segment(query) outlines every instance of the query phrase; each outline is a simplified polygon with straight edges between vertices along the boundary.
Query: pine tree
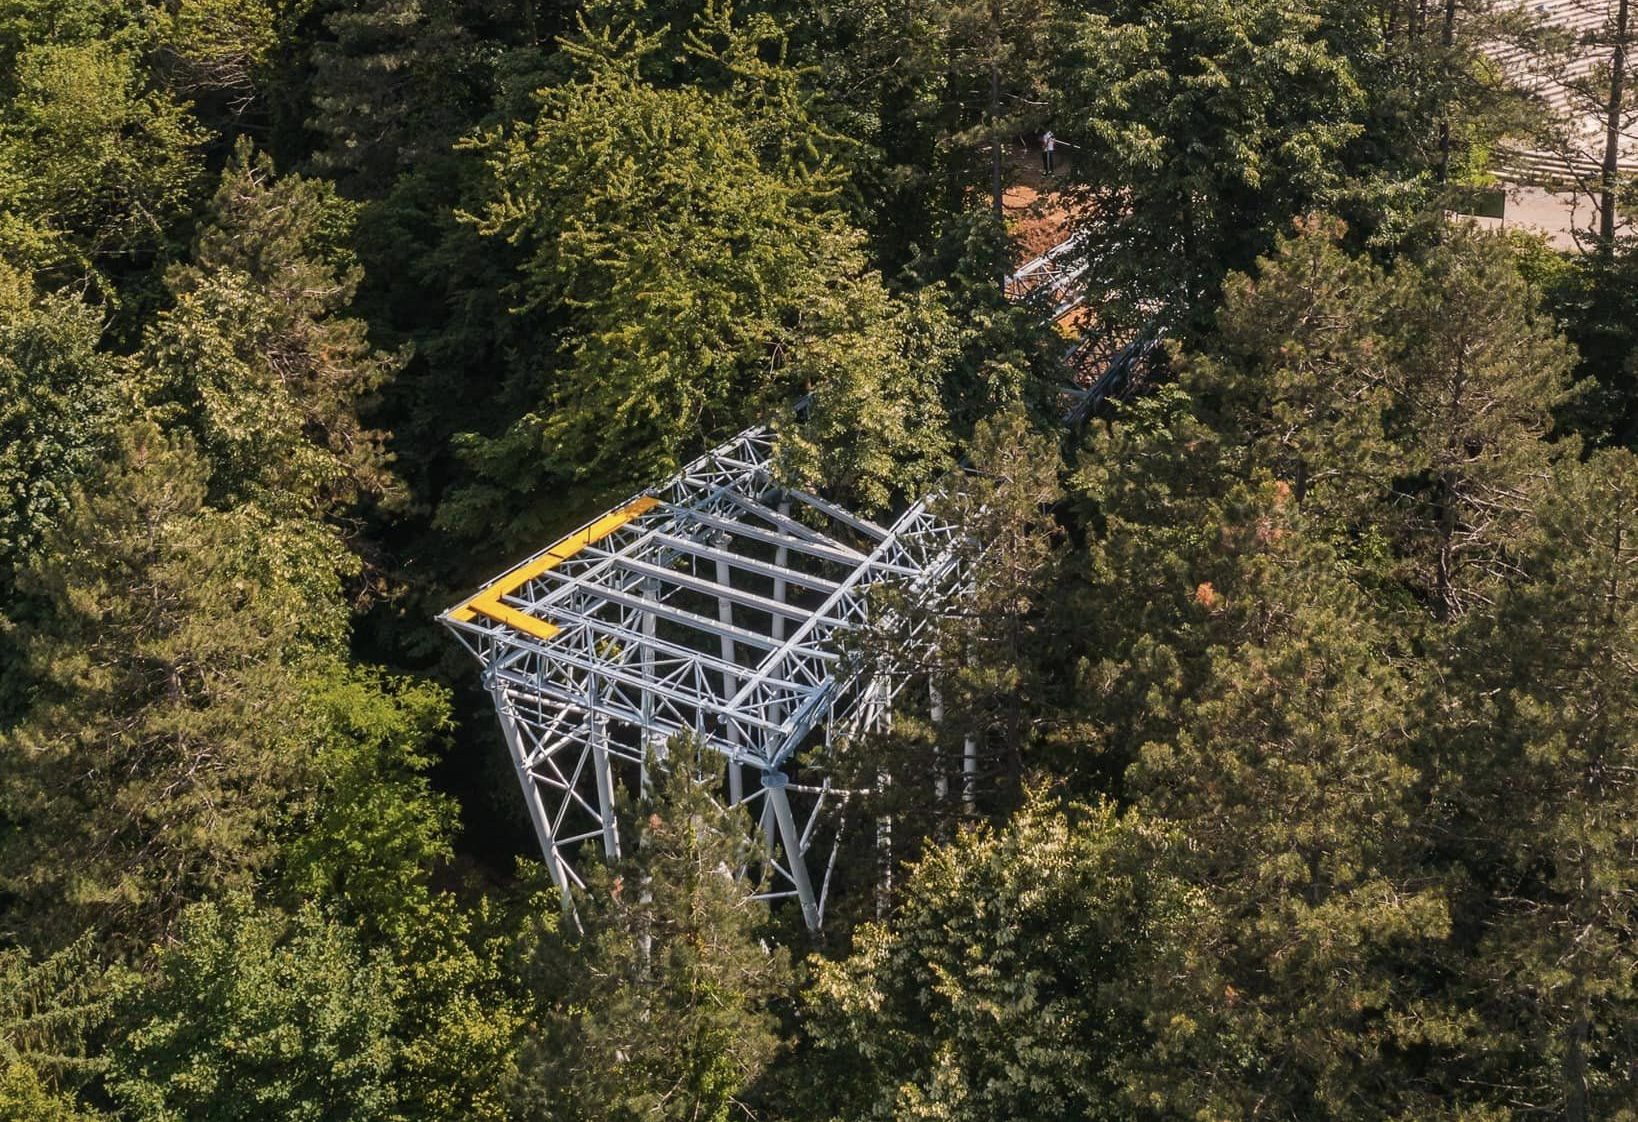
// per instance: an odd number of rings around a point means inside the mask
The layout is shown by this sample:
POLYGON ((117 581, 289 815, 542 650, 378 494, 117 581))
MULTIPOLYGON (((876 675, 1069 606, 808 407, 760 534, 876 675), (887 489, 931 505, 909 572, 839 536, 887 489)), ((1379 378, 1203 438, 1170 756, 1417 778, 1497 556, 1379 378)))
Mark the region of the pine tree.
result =
POLYGON ((978 798, 980 784, 1004 807, 1019 796, 1026 756, 1043 735, 1043 717, 1051 709, 1045 670, 1056 642, 1049 600, 1057 575, 1058 543, 1052 508, 1061 496, 1056 440, 1036 430, 1023 409, 1016 407, 977 427, 968 466, 945 506, 963 530, 973 590, 953 605, 941 624, 931 679, 944 708, 940 755, 951 789, 959 784, 968 805, 978 798), (963 761, 960 777, 953 774, 956 760, 963 761))
POLYGON ((1634 873, 1638 836, 1632 810, 1638 794, 1638 691, 1638 463, 1620 450, 1556 465, 1550 490, 1539 499, 1537 526, 1517 554, 1517 575, 1490 605, 1474 609, 1447 643, 1451 674, 1428 708, 1442 804, 1450 809, 1449 832, 1474 880, 1460 921, 1471 934, 1449 966, 1460 973, 1468 1006, 1484 1026, 1487 1064, 1483 1079, 1509 1100, 1536 1103, 1541 1112, 1576 1120, 1624 1117, 1638 1094, 1630 1059, 1638 1050, 1638 954, 1638 877, 1634 873))
POLYGON ((1401 452, 1402 473, 1415 479, 1398 501, 1407 575, 1442 619, 1457 616, 1509 568, 1508 552, 1547 482, 1550 462, 1558 450, 1544 441, 1553 429, 1553 410, 1569 398, 1573 353, 1538 309, 1538 298, 1519 274, 1516 263, 1502 240, 1457 229, 1409 273, 1410 285, 1394 313, 1404 341, 1395 355, 1394 406, 1388 433, 1401 452))
POLYGON ((275 177, 270 161, 241 141, 224 172, 190 263, 172 268, 166 279, 175 304, 160 315, 145 340, 144 375, 150 398, 194 434, 199 450, 211 465, 211 498, 220 504, 252 500, 269 510, 293 517, 337 515, 361 497, 386 495, 393 487, 381 434, 362 425, 358 415, 363 400, 396 371, 403 359, 371 348, 363 321, 340 315, 353 297, 360 275, 345 244, 353 213, 328 184, 298 176, 275 177))
POLYGON ((814 980, 802 999, 810 1049, 800 1057, 808 1072, 799 1109, 805 1117, 948 1119, 1122 1119, 1147 1115, 1127 1094, 1130 1067, 1156 1044, 1141 998, 1151 980, 1184 968, 1175 951, 1179 936, 1198 921, 1195 903, 1166 870, 1167 838, 1138 818, 1105 806, 1058 806, 1037 795, 1002 829, 971 829, 927 855, 911 869, 893 920, 856 929, 851 953, 837 961, 811 960, 814 980))
POLYGON ((1183 356, 1178 375, 1199 401, 1200 414, 1233 444, 1237 473, 1264 471, 1288 485, 1292 501, 1341 537, 1367 519, 1401 466, 1385 434, 1399 329, 1395 316, 1397 282, 1367 258, 1350 256, 1342 248, 1343 225, 1313 215, 1299 221, 1293 234, 1277 239, 1273 253, 1259 260, 1255 273, 1229 276, 1208 353, 1183 356))
MULTIPOLYGON (((317 166, 343 184, 354 197, 383 195, 397 176, 440 156, 483 114, 495 44, 471 33, 466 21, 484 22, 500 14, 486 11, 487 5, 465 5, 447 0, 371 0, 367 3, 338 5, 323 19, 328 33, 313 48, 312 119, 307 123, 327 140, 314 157, 317 166)), ((505 26, 484 28, 492 34, 505 26)))
POLYGON ((1148 301, 1181 302, 1182 309, 1204 313, 1213 305, 1217 285, 1229 271, 1247 268, 1289 222, 1339 187, 1342 149, 1359 136, 1362 93, 1345 60, 1330 47, 1316 14, 1305 6, 1274 0, 1250 3, 1134 0, 1066 16, 1054 76, 1065 138, 1078 146, 1073 171, 1084 195, 1079 225, 1101 286, 1133 315, 1148 301))
POLYGON ((1611 443, 1638 449, 1638 238, 1618 238, 1610 253, 1566 258, 1556 254, 1544 255, 1547 265, 1534 280, 1543 291, 1543 307, 1554 316, 1561 330, 1575 347, 1578 358, 1576 381, 1585 391, 1559 413, 1571 429, 1593 444, 1611 443))
MULTIPOLYGON (((1479 612, 1518 581, 1564 449, 1548 444, 1552 403, 1563 398, 1567 357, 1500 243, 1453 230, 1424 264, 1402 259, 1390 273, 1338 251, 1335 229, 1310 223, 1248 277, 1228 280, 1216 338, 1173 356, 1180 381, 1126 407, 1091 444, 1075 483, 1087 508, 1094 587, 1078 604, 1089 640, 1083 708, 1097 734, 1088 747, 1132 763, 1120 787, 1148 814, 1190 839, 1177 869, 1211 907, 1189 948, 1201 969, 1147 995, 1152 1015, 1166 1023, 1154 1065, 1134 1065, 1136 1083, 1170 1109, 1222 1117, 1256 1109, 1275 1117, 1372 1117, 1497 1110, 1502 1068, 1489 1062, 1499 1042, 1473 1008, 1468 992, 1497 992, 1495 978, 1475 986, 1460 964, 1487 911, 1473 878, 1494 861, 1463 845, 1484 832, 1458 812, 1471 778, 1491 768, 1483 724, 1464 742, 1450 674, 1424 655, 1428 638, 1475 650, 1465 626, 1434 625, 1479 612), (1463 566, 1441 599, 1425 499, 1434 463, 1448 464, 1459 511, 1452 518, 1463 566)), ((1459 705, 1494 694, 1462 687, 1459 705)), ((1480 662, 1508 663, 1493 647, 1480 662)))
POLYGON ((0 266, 0 601, 13 602, 15 570, 39 547, 43 535, 66 515, 71 487, 87 476, 130 411, 115 358, 98 349, 103 324, 96 308, 67 294, 42 295, 25 276, 0 266))
POLYGON ((1417 699, 1415 669, 1324 545, 1306 537, 1306 519, 1276 487, 1268 487, 1222 530, 1229 554, 1193 605, 1214 632, 1200 680, 1181 703, 1176 733, 1144 745, 1127 778, 1141 811, 1190 841, 1179 857, 1179 872, 1207 901, 1212 919, 1190 930, 1189 946, 1211 973, 1165 981, 1149 993, 1156 1019, 1166 1024, 1154 1067, 1138 1064, 1147 1093, 1183 1114, 1235 1115, 1256 1109, 1276 1118, 1368 1118, 1424 1114, 1458 1092, 1459 1079, 1412 1079, 1399 1057, 1420 1051, 1433 1067, 1458 1071, 1465 1058, 1459 1021, 1422 985, 1452 924, 1445 880, 1430 852, 1420 804, 1425 781, 1407 718, 1417 699))
POLYGON ((1545 50, 1554 36, 1548 22, 1533 6, 1450 0, 1440 3, 1412 0, 1362 4, 1349 0, 1328 0, 1315 6, 1328 43, 1346 61, 1362 93, 1361 134, 1342 154, 1349 177, 1334 205, 1359 227, 1361 238, 1382 247, 1437 240, 1442 208, 1465 202, 1472 190, 1493 185, 1495 151, 1501 141, 1539 135, 1547 121, 1540 100, 1517 87, 1494 57, 1519 52, 1536 53, 1545 50))
POLYGON ((289 812, 310 760, 301 685, 315 658, 335 656, 346 630, 338 576, 350 563, 329 531, 274 520, 253 504, 222 513, 206 507, 207 473, 190 448, 144 424, 127 430, 116 460, 71 502, 71 511, 24 575, 24 591, 45 605, 42 617, 21 635, 25 672, 36 686, 25 718, 0 735, 0 829, 0 879, 12 897, 6 924, 34 941, 78 932, 94 920, 107 938, 158 930, 196 893, 247 883, 277 852, 276 823, 289 812))
POLYGON ((848 418, 861 397, 893 409, 901 392, 917 397, 886 436, 912 440, 908 449, 869 453, 867 472, 858 458, 835 475, 879 503, 884 483, 926 475, 931 437, 907 430, 918 420, 938 421, 937 379, 907 365, 929 356, 917 320, 884 294, 834 196, 843 184, 834 152, 839 143, 815 121, 779 36, 766 18, 735 25, 728 10, 709 4, 685 39, 697 81, 678 89, 650 76, 659 40, 625 29, 588 28, 564 49, 577 68, 572 80, 546 90, 535 121, 479 139, 493 178, 478 229, 516 244, 528 254, 516 286, 520 312, 552 328, 558 342, 550 367, 528 370, 511 393, 511 421, 501 434, 463 439, 475 482, 449 498, 439 515, 444 525, 467 532, 499 528, 518 544, 539 539, 556 520, 540 506, 547 492, 594 480, 598 488, 660 478, 702 447, 751 422, 779 415, 804 391, 848 418), (874 368, 877 355, 891 357, 887 371, 874 368))
POLYGON ((551 997, 548 1031, 534 1057, 529 1110, 552 1103, 552 1116, 568 1119, 679 1119, 724 1122, 782 1046, 770 1005, 789 983, 786 953, 762 940, 767 911, 742 873, 750 856, 745 818, 716 801, 703 751, 689 741, 677 740, 654 766, 654 791, 637 806, 632 858, 591 884, 579 907, 584 935, 570 941, 567 984, 551 997))
POLYGON ((36 1092, 42 1100, 66 1097, 67 1089, 82 1086, 105 1067, 102 1058, 93 1054, 91 1039, 108 1019, 111 998, 109 976, 94 954, 92 939, 87 935, 37 962, 23 949, 0 950, 0 1086, 0 1104, 7 1093, 25 1099, 36 1092))

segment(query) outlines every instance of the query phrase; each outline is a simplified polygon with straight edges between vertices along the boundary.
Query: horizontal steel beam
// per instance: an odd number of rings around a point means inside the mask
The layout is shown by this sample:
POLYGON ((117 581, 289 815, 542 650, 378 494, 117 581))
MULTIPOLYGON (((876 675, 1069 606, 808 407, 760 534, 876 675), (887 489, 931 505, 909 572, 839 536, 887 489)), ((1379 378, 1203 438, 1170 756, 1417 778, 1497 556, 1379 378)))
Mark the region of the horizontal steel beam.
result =
MULTIPOLYGON (((631 557, 615 556, 615 567, 711 596, 728 600, 739 605, 790 619, 806 619, 811 613, 807 609, 724 584, 686 572, 657 565, 631 557)), ((570 579, 557 574, 559 580, 570 579)))
POLYGON ((746 557, 697 540, 662 531, 655 534, 654 540, 677 552, 712 561, 723 561, 733 568, 777 580, 783 580, 800 587, 831 594, 841 587, 840 581, 758 559, 746 557))
POLYGON ((704 525, 735 537, 757 541, 776 548, 782 547, 848 568, 854 567, 865 559, 865 554, 846 546, 821 544, 807 539, 762 529, 742 522, 709 514, 694 508, 666 503, 663 508, 674 515, 679 525, 689 523, 704 525))

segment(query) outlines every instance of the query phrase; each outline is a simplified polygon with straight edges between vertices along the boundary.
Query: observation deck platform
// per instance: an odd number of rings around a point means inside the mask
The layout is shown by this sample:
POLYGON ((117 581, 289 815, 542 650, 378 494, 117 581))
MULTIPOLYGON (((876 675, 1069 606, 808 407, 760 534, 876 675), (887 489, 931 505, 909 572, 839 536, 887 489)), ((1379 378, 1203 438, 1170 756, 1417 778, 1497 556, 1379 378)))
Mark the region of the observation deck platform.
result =
MULTIPOLYGON (((569 905, 571 885, 585 885, 575 866, 586 844, 613 858, 620 853, 616 789, 621 782, 643 784, 645 760, 677 734, 691 736, 724 759, 729 802, 758 814, 767 844, 763 896, 797 898, 811 929, 821 924, 830 867, 817 879, 809 867, 824 832, 822 811, 845 793, 832 788, 821 767, 798 770, 817 749, 887 722, 900 676, 847 650, 846 635, 887 621, 872 618, 876 589, 891 588, 922 606, 938 604, 961 589, 963 568, 956 527, 936 516, 924 498, 886 527, 776 479, 773 433, 754 427, 711 450, 664 483, 635 496, 496 578, 440 616, 482 666, 548 870, 569 905), (746 770, 761 778, 756 790, 745 791, 746 770)), ((897 639, 906 648, 931 639, 906 621, 897 639)))

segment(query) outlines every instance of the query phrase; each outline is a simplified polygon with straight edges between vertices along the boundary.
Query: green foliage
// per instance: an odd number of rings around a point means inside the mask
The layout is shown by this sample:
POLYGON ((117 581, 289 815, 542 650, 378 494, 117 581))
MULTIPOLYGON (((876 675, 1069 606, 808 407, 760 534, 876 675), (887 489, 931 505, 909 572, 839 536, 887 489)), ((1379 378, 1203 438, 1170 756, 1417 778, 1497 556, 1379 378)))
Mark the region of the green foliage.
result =
POLYGON ((1494 186, 1492 159, 1500 142, 1550 133, 1556 126, 1537 97, 1515 86, 1492 58, 1498 47, 1550 58, 1552 41, 1563 33, 1548 27, 1539 9, 1499 4, 1424 5, 1407 0, 1370 5, 1327 0, 1314 6, 1331 49, 1346 60, 1363 96, 1359 117, 1363 129, 1341 156, 1350 178, 1335 202, 1363 239, 1383 248, 1436 240, 1444 206, 1466 209, 1474 191, 1494 186))
POLYGON ((1215 357, 1187 362, 1184 377, 1205 403, 1234 456, 1232 471, 1251 482, 1262 473, 1279 481, 1306 511, 1323 519, 1343 550, 1361 555, 1345 538, 1367 532, 1385 536, 1398 551, 1392 574, 1445 618, 1457 615, 1507 573, 1509 548, 1522 532, 1554 458, 1565 449, 1548 443, 1555 408, 1570 398, 1571 353, 1543 315, 1504 240, 1456 228, 1419 260, 1402 259, 1390 275, 1337 249, 1338 228, 1310 221, 1261 263, 1257 276, 1227 282, 1215 357))
POLYGON ((330 35, 315 43, 311 126, 327 139, 316 155, 316 163, 355 191, 381 194, 398 174, 441 155, 482 113, 483 80, 492 47, 479 42, 462 23, 463 5, 445 0, 372 0, 366 3, 338 5, 324 19, 330 35))
MULTIPOLYGON (((408 0, 15 0, 0 9, 0 1104, 0 1117, 85 1122, 107 1107, 133 1119, 1265 1118, 1287 1120, 1634 1118, 1638 603, 1634 598, 1634 253, 1621 243, 1584 262, 1447 224, 1440 211, 1486 179, 1495 143, 1541 124, 1483 51, 1541 38, 1531 11, 1352 0, 992 0, 771 2, 408 0), (800 990, 759 889, 746 815, 715 802, 717 758, 681 742, 619 815, 628 859, 590 875, 567 919, 534 865, 515 879, 484 811, 504 797, 470 755, 500 761, 484 697, 418 677, 455 659, 427 610, 476 572, 755 421, 779 434, 779 479, 887 522, 966 452, 940 507, 965 525, 973 583, 900 700, 937 696, 941 723, 899 713, 891 737, 836 746, 830 776, 853 795, 821 945, 800 990), (1075 213, 1101 300, 1085 324, 1183 311, 1138 397, 1114 404, 1069 453, 1026 417, 1056 404, 1064 340, 999 291, 1014 252, 991 204, 998 144, 1050 125, 1069 145, 1076 177, 1044 202, 1075 213), (971 736, 981 768, 969 808, 954 764, 971 736), (892 851, 869 856, 874 816, 891 817, 892 851)), ((874 616, 931 624, 909 602, 874 616)))
POLYGON ((496 989, 496 959, 474 943, 470 925, 446 897, 430 903, 413 927, 400 926, 392 950, 370 947, 355 929, 328 917, 310 903, 286 913, 233 893, 219 902, 192 905, 183 915, 173 943, 157 949, 153 975, 123 995, 118 1013, 127 1028, 112 1047, 107 1085, 128 1116, 136 1119, 233 1118, 482 1119, 504 1118, 501 1091, 512 1077, 511 1046, 520 1026, 511 998, 496 989))
POLYGON ((1397 442, 1406 454, 1405 467, 1425 482, 1409 498, 1402 532, 1409 536, 1413 579, 1429 590, 1436 608, 1442 615, 1456 614, 1477 595, 1485 579, 1498 577, 1506 564, 1501 555, 1544 483, 1550 453, 1542 441, 1552 429, 1554 409, 1569 398, 1573 353, 1537 309, 1537 298, 1519 275, 1505 246, 1496 239, 1458 233, 1437 247, 1422 264, 1415 289, 1399 313, 1407 341, 1399 356, 1397 442))
POLYGON ((790 373, 813 392, 801 422, 780 427, 780 468, 797 486, 825 492, 869 515, 883 511, 897 502, 913 501, 949 464, 952 449, 938 375, 954 361, 957 331, 938 291, 925 291, 903 301, 892 299, 874 276, 852 278, 813 296, 805 337, 794 340, 790 373))
POLYGON ((0 1068, 0 1116, 18 1122, 94 1122, 104 1116, 84 1109, 69 1095, 51 1090, 31 1068, 19 1063, 9 1063, 0 1068))
POLYGON ((916 309, 898 309, 868 269, 858 236, 833 206, 840 178, 828 138, 805 109, 795 69, 761 60, 781 47, 764 21, 738 31, 725 13, 708 12, 688 42, 692 59, 721 83, 668 89, 644 78, 644 62, 656 45, 629 32, 587 31, 565 50, 578 66, 574 80, 543 91, 539 117, 523 129, 487 132, 479 139, 494 180, 479 227, 528 251, 518 288, 520 310, 558 325, 556 363, 532 372, 518 394, 524 412, 499 437, 466 437, 468 457, 482 485, 465 489, 440 514, 454 529, 513 525, 537 534, 536 520, 504 512, 530 503, 553 482, 656 479, 713 437, 780 410, 805 389, 851 418, 857 401, 912 401, 829 473, 879 505, 888 484, 924 478, 937 447, 908 429, 939 412, 920 360, 938 358, 937 327, 923 327, 916 309), (911 464, 908 473, 885 461, 880 448, 913 436, 912 447, 891 452, 911 464))
POLYGON ((43 535, 65 517, 73 485, 86 477, 129 412, 115 360, 97 349, 103 325, 96 309, 67 294, 41 295, 22 275, 0 266, 0 591, 9 601, 16 567, 39 548, 43 535))
POLYGON ((301 517, 334 513, 363 494, 380 495, 391 488, 381 434, 365 428, 358 419, 359 402, 401 366, 401 359, 371 349, 362 321, 338 315, 352 297, 360 277, 345 246, 352 212, 327 183, 292 176, 275 178, 268 158, 254 156, 247 141, 237 147, 218 188, 190 265, 173 267, 166 280, 176 303, 160 315, 148 336, 144 359, 150 396, 192 433, 210 466, 213 502, 252 501, 281 514, 301 517))
POLYGON ((1430 741, 1438 744, 1439 792, 1469 841, 1475 886, 1466 901, 1477 943, 1465 946, 1469 1008, 1483 1025, 1487 1077, 1527 1088, 1531 1098, 1568 1117, 1630 1118, 1638 1089, 1626 1058, 1637 1050, 1638 994, 1633 932, 1638 928, 1638 882, 1629 856, 1638 842, 1632 812, 1638 763, 1638 696, 1632 688, 1638 650, 1638 467, 1630 452, 1617 451, 1559 464, 1539 508, 1538 524, 1517 555, 1522 577, 1492 604, 1473 611, 1450 640, 1452 671, 1447 694, 1435 700, 1430 741))
MULTIPOLYGON (((1535 579, 1527 559, 1569 552, 1539 545, 1559 491, 1576 492, 1575 444, 1550 444, 1553 407, 1567 396, 1570 354, 1541 316, 1503 243, 1454 229, 1419 260, 1401 258, 1390 272, 1340 251, 1336 228, 1308 222, 1251 276, 1228 279, 1210 354, 1176 354, 1180 383, 1136 404, 1093 442, 1077 479, 1095 533, 1090 559, 1104 586, 1082 602, 1094 634, 1115 637, 1089 656, 1082 676, 1097 746, 1140 746, 1122 784, 1149 817, 1190 839, 1175 868, 1209 905, 1211 920, 1191 929, 1186 951, 1200 967, 1146 992, 1159 1043, 1132 1076, 1146 1102, 1188 1116, 1487 1117, 1505 1107, 1495 1088, 1525 1078, 1550 1100, 1565 1080, 1539 1075, 1574 1050, 1554 1043, 1554 1061, 1495 1056, 1498 1040, 1570 1040, 1574 1018, 1520 1038, 1499 1023, 1531 1003, 1519 958, 1486 964, 1472 933, 1498 931, 1497 898, 1528 898, 1520 912, 1544 917, 1545 900, 1523 882, 1498 880, 1495 846, 1482 822, 1521 820, 1521 810, 1471 810, 1480 776, 1496 774, 1498 748, 1523 720, 1493 712, 1498 685, 1462 680, 1462 664, 1511 672, 1520 655, 1474 639, 1493 630, 1493 613, 1535 579)), ((1598 1047, 1583 1041, 1588 1102, 1600 1095, 1598 1047)), ((1537 821, 1524 832, 1542 839, 1563 828, 1537 821)), ((1613 980, 1626 967, 1604 959, 1595 974, 1613 980)), ((1502 787, 1523 794, 1523 776, 1511 774, 1502 787)), ((1621 1022, 1603 1006, 1587 1022, 1621 1022)))
POLYGON ((641 47, 624 40, 592 38, 576 51, 584 71, 578 82, 544 92, 544 106, 533 127, 513 136, 491 135, 485 139, 496 188, 482 228, 533 247, 521 291, 525 307, 567 305, 574 327, 568 369, 530 443, 572 475, 606 467, 613 458, 635 454, 645 475, 676 460, 684 439, 723 429, 737 418, 714 415, 761 400, 767 377, 759 368, 779 317, 822 252, 841 249, 815 212, 832 183, 826 163, 813 152, 814 130, 801 121, 773 118, 780 90, 769 90, 760 113, 723 94, 655 88, 640 78, 641 47))
POLYGON ((158 11, 155 30, 170 70, 169 79, 177 89, 204 98, 224 100, 232 112, 243 112, 256 96, 258 81, 270 65, 279 42, 278 6, 265 0, 181 0, 158 11))
POLYGON ((484 912, 471 912, 445 893, 426 902, 414 927, 402 922, 388 937, 399 964, 398 1016, 394 1036, 398 1049, 396 1081, 402 1117, 432 1122, 453 1117, 492 1121, 510 1117, 509 1108, 518 1079, 519 1053, 526 1035, 539 1027, 525 1017, 532 996, 511 976, 502 973, 504 945, 501 939, 481 937, 480 924, 488 919, 484 912))
POLYGON ((970 829, 914 866, 892 922, 858 928, 850 956, 834 962, 813 959, 814 980, 803 1002, 817 1076, 810 1091, 820 1105, 813 1117, 950 1119, 1134 1117, 1124 1091, 1128 1066, 1154 1046, 1137 994, 1149 979, 1180 967, 1170 948, 1195 918, 1196 904, 1164 870, 1167 845, 1162 835, 1105 805, 1057 807, 1037 795, 1002 830, 970 829))
POLYGON ((284 826, 291 838, 281 857, 287 889, 296 899, 321 899, 358 922, 399 938, 433 907, 428 882, 433 869, 450 857, 455 808, 431 789, 424 772, 432 764, 431 747, 450 722, 448 696, 435 686, 386 676, 367 669, 321 665, 306 686, 303 704, 311 715, 312 784, 309 803, 284 826))
POLYGON ((393 1074, 394 969, 382 955, 363 952, 352 935, 308 906, 291 915, 259 908, 237 895, 219 903, 193 905, 183 916, 176 945, 159 951, 156 978, 128 996, 120 1014, 133 1026, 113 1050, 108 1083, 129 1118, 154 1122, 203 1117, 226 1120, 274 1117, 296 1120, 394 1118, 397 1095, 393 1074))
POLYGON ((1228 271, 1246 268, 1283 227, 1341 183, 1339 154, 1361 132, 1357 117, 1363 95, 1345 61, 1332 50, 1312 9, 1286 0, 1131 0, 1066 17, 1056 77, 1063 134, 1077 145, 1075 174, 1088 195, 1081 226, 1108 290, 1129 299, 1183 300, 1185 307, 1207 309, 1217 283, 1228 271))
POLYGON ((1145 1093, 1183 1113, 1235 1114, 1259 1102, 1280 1104, 1281 1116, 1377 1117, 1430 1110, 1439 1096, 1403 1082, 1393 1057, 1418 1049, 1450 1065, 1450 1036, 1461 1032, 1418 984, 1416 970, 1451 932, 1450 910, 1439 874, 1425 860, 1417 828, 1422 780, 1404 723, 1416 697, 1386 632, 1371 617, 1369 603, 1321 547, 1304 540, 1305 520, 1275 495, 1250 524, 1223 528, 1237 539, 1233 577, 1220 577, 1194 605, 1224 642, 1208 649, 1202 680, 1181 706, 1178 732, 1166 743, 1145 744, 1128 777, 1142 809, 1191 840, 1179 865, 1221 919, 1190 930, 1191 948, 1216 976, 1163 980, 1151 997, 1154 1016, 1177 1009, 1161 1032, 1163 1061, 1144 1073, 1145 1093))
POLYGON ((1592 442, 1609 442, 1633 448, 1638 445, 1638 360, 1638 239, 1620 239, 1607 253, 1557 257, 1558 268, 1542 277, 1543 306, 1553 314, 1579 354, 1578 374, 1588 391, 1563 411, 1573 428, 1592 442))
MULTIPOLYGON (((654 765, 654 792, 637 806, 634 854, 613 873, 596 878, 579 902, 584 934, 567 942, 570 973, 541 1014, 548 1029, 541 1040, 529 1042, 523 1061, 530 1077, 522 1088, 524 1110, 565 1119, 685 1119, 724 1122, 738 1112, 740 1099, 780 1051, 781 1040, 769 1005, 790 984, 788 958, 761 939, 767 915, 742 872, 751 853, 745 818, 717 803, 705 754, 690 741, 676 740, 654 765)), ((553 964, 538 958, 536 970, 553 964)))
POLYGON ((966 735, 980 739, 983 776, 962 781, 1000 790, 997 805, 1004 806, 1018 794, 1024 756, 1044 732, 1036 720, 1048 707, 1044 669, 1058 638, 1047 600, 1057 576, 1058 544, 1051 508, 1061 497, 1057 440, 1035 429, 1022 407, 1015 407, 976 427, 968 466, 942 508, 964 528, 974 592, 942 621, 931 680, 944 705, 943 759, 958 759, 966 735))
MULTIPOLYGON (((4 85, 5 107, 0 113, 0 240, 0 256, 32 268, 74 273, 153 252, 162 246, 189 202, 197 177, 196 148, 204 138, 181 104, 165 93, 150 88, 129 34, 103 41, 46 35, 18 49, 4 85)), ((82 23, 70 15, 65 30, 91 32, 101 22, 92 10, 82 23)))
MULTIPOLYGON (((944 0, 938 3, 885 4, 868 0, 824 0, 782 12, 797 54, 811 62, 826 97, 818 108, 837 130, 862 146, 851 161, 876 253, 887 276, 975 281, 993 292, 997 272, 1005 270, 1009 251, 996 236, 1001 225, 993 209, 996 142, 1009 149, 1019 135, 1037 130, 1046 119, 1052 94, 1045 76, 1055 55, 1052 30, 1060 5, 1049 0, 944 0)), ((1004 186, 1016 179, 1011 159, 1004 154, 999 168, 1004 186)))
POLYGON ((66 947, 36 963, 24 950, 0 950, 0 1069, 6 1090, 0 1093, 26 1102, 35 1094, 43 1114, 49 1098, 46 1088, 53 1084, 79 1085, 102 1069, 100 1060, 88 1054, 88 1038, 106 1020, 109 1010, 108 977, 93 956, 93 941, 88 933, 66 947))
POLYGON ((71 504, 71 512, 25 575, 24 588, 49 606, 20 644, 38 692, 27 718, 0 738, 6 762, 0 793, 6 837, 0 872, 8 889, 30 905, 30 924, 96 918, 104 931, 140 929, 174 911, 195 891, 245 882, 274 852, 273 828, 310 756, 297 702, 312 660, 336 652, 345 628, 337 571, 348 562, 328 531, 276 521, 253 505, 222 513, 205 507, 206 473, 188 446, 140 424, 125 432, 119 458, 71 504), (79 856, 71 863, 47 857, 69 849, 79 856))

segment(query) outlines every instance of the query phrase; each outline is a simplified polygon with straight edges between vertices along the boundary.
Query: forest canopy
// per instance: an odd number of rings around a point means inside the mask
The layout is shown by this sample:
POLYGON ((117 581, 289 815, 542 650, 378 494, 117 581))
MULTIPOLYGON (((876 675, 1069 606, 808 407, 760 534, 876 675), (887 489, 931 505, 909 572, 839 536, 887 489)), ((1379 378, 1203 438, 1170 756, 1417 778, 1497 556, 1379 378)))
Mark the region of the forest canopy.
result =
MULTIPOLYGON (((737 0, 7 0, 0 4, 0 1118, 27 1122, 1124 1120, 1638 1120, 1638 260, 1627 0, 1596 1, 1569 32, 1557 8, 1484 0, 737 0), (487 579, 753 424, 771 432, 779 486, 884 524, 925 496, 954 526, 969 587, 956 603, 887 602, 882 614, 918 629, 889 721, 842 741, 833 776, 850 800, 822 928, 749 875, 765 842, 700 736, 651 745, 642 781, 618 792, 622 852, 564 888, 544 861, 480 672, 435 618, 487 579), (1596 56, 1576 79, 1610 146, 1574 173, 1583 204, 1559 237, 1470 217, 1529 185, 1519 151, 1564 149, 1569 109, 1518 81, 1518 51, 1564 70, 1573 50, 1596 56), (1019 265, 1053 247, 1054 299, 1019 297, 1019 265)), ((869 633, 834 659, 883 658, 869 633)))

